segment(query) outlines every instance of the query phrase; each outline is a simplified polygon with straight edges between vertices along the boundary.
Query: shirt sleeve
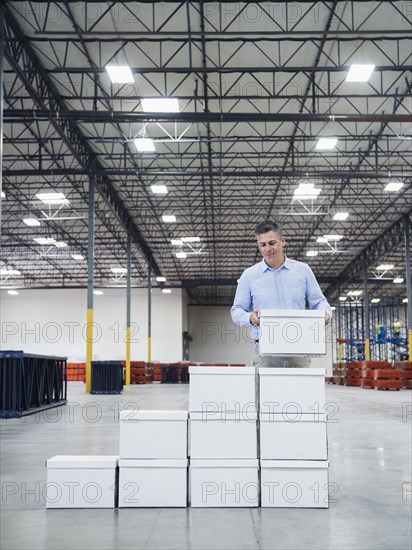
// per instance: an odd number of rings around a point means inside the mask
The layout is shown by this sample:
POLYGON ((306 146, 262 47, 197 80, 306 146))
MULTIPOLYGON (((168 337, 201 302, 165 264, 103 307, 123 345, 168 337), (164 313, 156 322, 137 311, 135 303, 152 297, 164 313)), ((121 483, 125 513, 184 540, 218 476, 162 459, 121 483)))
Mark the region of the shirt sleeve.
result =
POLYGON ((233 322, 241 326, 250 325, 250 310, 252 303, 251 294, 248 279, 244 272, 240 278, 238 284, 235 296, 233 305, 230 311, 233 322))
POLYGON ((306 265, 307 269, 306 277, 307 283, 307 293, 306 297, 308 301, 310 310, 323 310, 328 313, 329 317, 332 318, 332 310, 327 300, 323 294, 314 274, 310 266, 306 265))

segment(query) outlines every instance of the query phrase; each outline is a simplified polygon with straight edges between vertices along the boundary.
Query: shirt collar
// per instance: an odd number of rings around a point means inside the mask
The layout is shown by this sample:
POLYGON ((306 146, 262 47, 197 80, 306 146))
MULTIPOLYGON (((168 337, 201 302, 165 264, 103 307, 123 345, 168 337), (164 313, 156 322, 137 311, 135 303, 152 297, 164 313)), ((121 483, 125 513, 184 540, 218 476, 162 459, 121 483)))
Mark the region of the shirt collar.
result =
POLYGON ((277 270, 274 269, 267 265, 264 259, 260 262, 261 267, 261 271, 264 272, 268 270, 275 271, 279 271, 284 268, 286 269, 290 269, 289 263, 290 261, 286 255, 284 255, 285 259, 285 260, 281 267, 277 270))

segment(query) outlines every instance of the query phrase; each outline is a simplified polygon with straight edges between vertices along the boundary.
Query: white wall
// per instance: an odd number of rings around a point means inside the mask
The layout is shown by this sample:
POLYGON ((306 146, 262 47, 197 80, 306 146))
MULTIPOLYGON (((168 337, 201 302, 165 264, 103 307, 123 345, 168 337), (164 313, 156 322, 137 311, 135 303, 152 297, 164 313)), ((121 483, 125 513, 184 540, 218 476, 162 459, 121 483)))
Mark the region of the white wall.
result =
MULTIPOLYGON (((9 296, 5 290, 1 292, 0 318, 1 322, 1 349, 23 350, 27 353, 66 356, 73 361, 84 361, 86 352, 85 332, 86 328, 86 290, 80 289, 48 290, 25 290, 21 289, 18 296, 9 296)), ((125 359, 126 289, 105 289, 103 296, 94 296, 94 310, 95 342, 93 346, 93 359, 98 360, 125 359)), ((164 294, 156 287, 152 292, 152 360, 169 361, 178 361, 182 359, 182 336, 183 328, 182 291, 174 288, 172 294, 164 294)), ((131 319, 132 323, 132 331, 131 360, 147 360, 147 322, 148 318, 146 289, 132 289, 131 319)))
POLYGON ((189 314, 189 332, 193 338, 190 350, 190 361, 209 363, 239 363, 250 364, 254 347, 254 344, 250 336, 250 327, 240 327, 234 324, 230 316, 230 307, 211 307, 189 306, 188 310, 189 314))

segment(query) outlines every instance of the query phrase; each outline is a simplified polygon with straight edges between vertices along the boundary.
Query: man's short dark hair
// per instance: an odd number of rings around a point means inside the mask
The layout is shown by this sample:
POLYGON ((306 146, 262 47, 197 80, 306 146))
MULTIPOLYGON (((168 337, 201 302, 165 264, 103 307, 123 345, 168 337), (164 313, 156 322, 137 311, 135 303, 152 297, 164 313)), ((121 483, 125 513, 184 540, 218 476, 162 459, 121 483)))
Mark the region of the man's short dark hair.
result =
POLYGON ((267 232, 274 231, 280 238, 282 235, 282 231, 281 227, 278 223, 268 220, 266 221, 260 222, 256 227, 255 231, 255 235, 269 233, 267 232))

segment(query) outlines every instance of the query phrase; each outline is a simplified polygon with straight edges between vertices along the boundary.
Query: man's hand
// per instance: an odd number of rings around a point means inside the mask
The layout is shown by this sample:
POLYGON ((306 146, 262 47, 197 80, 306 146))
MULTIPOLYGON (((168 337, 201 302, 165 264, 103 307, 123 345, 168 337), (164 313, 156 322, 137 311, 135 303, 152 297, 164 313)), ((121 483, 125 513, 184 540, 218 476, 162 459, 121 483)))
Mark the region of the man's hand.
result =
POLYGON ((260 310, 256 309, 258 310, 254 310, 250 315, 250 323, 255 326, 259 326, 260 324, 260 310))

